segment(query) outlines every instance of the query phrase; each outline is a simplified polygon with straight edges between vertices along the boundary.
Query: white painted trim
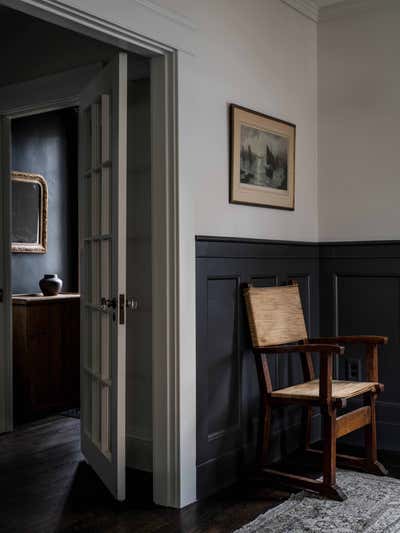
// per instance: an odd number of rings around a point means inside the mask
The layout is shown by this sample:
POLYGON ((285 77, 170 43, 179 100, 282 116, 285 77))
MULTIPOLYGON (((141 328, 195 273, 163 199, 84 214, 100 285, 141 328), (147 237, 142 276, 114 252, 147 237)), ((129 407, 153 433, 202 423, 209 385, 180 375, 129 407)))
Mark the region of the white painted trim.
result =
POLYGON ((148 0, 132 0, 145 7, 166 18, 170 19, 176 23, 189 28, 192 30, 196 30, 196 27, 192 21, 188 18, 179 14, 178 13, 167 8, 163 7, 148 0))
POLYGON ((375 10, 383 11, 384 10, 399 6, 399 0, 347 0, 336 4, 325 6, 319 10, 319 21, 324 22, 339 18, 351 16, 375 10))
POLYGON ((153 353, 152 377, 153 381, 153 491, 155 503, 173 507, 181 507, 180 480, 180 460, 179 393, 180 389, 179 376, 179 316, 178 312, 179 292, 179 242, 177 150, 177 101, 176 90, 177 68, 176 54, 172 53, 152 59, 151 68, 151 120, 152 142, 152 264, 153 326, 152 331, 153 353))
MULTIPOLYGON (((81 8, 78 2, 67 0, 0 0, 1 4, 59 25, 76 30, 76 23, 86 30, 82 33, 104 39, 109 35, 113 40, 118 39, 118 46, 132 45, 148 55, 159 53, 166 50, 179 49, 193 54, 195 47, 194 35, 196 27, 188 18, 184 17, 173 11, 159 6, 148 0, 130 0, 129 11, 129 18, 130 26, 127 26, 119 20, 107 16, 107 18, 99 17, 96 12, 81 8)), ((114 14, 115 10, 111 9, 110 13, 114 14)))
POLYGON ((318 22, 319 16, 319 10, 317 4, 312 0, 280 0, 308 18, 314 21, 314 22, 318 22))
POLYGON ((133 433, 126 433, 126 461, 127 467, 140 470, 147 472, 153 472, 153 446, 152 439, 133 433))

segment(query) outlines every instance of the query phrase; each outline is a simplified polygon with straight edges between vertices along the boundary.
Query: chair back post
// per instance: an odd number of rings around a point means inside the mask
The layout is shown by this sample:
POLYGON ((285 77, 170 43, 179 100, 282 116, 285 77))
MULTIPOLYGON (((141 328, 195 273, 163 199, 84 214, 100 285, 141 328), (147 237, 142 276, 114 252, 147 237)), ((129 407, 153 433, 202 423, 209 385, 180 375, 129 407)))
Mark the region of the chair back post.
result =
MULTIPOLYGON (((261 399, 263 403, 268 395, 271 394, 272 390, 273 390, 267 355, 261 351, 257 350, 252 341, 252 346, 255 359, 258 378, 260 388, 261 392, 261 399)), ((252 284, 248 283, 244 283, 241 285, 243 294, 246 289, 252 288, 252 284)), ((248 320, 249 322, 249 314, 247 314, 248 320)))
POLYGON ((368 381, 373 382, 379 382, 378 359, 378 344, 368 344, 366 350, 367 350, 366 357, 366 376, 368 381))
MULTIPOLYGON (((310 352, 301 352, 300 357, 301 355, 301 361, 303 373, 304 380, 307 381, 311 381, 315 379, 315 373, 312 355, 310 352)), ((303 343, 307 343, 307 339, 303 339, 303 343)))
POLYGON ((323 405, 326 406, 332 405, 332 384, 333 362, 333 352, 325 352, 321 353, 320 362, 320 375, 319 386, 320 400, 323 405))
POLYGON ((267 354, 257 351, 254 351, 258 376, 260 387, 262 394, 262 400, 265 400, 267 396, 271 394, 273 390, 272 385, 271 377, 269 369, 269 365, 268 361, 267 354))

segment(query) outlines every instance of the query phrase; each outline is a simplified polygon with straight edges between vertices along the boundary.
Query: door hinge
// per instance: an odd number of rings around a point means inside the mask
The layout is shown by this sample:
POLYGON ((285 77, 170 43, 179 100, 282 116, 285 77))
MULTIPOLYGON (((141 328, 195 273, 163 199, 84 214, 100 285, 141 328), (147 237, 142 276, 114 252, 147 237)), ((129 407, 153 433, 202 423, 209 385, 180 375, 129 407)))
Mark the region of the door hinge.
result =
POLYGON ((124 294, 120 294, 119 297, 119 324, 121 325, 125 324, 125 296, 124 294))

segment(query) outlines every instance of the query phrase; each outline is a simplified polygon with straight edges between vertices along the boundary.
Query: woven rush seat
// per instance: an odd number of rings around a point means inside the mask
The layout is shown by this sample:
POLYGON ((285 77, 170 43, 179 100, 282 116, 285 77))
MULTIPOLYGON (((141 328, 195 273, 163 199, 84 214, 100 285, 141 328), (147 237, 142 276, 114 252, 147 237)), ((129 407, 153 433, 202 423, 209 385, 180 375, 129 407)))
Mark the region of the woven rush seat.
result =
MULTIPOLYGON (((368 392, 375 392, 381 385, 375 382, 360 382, 332 380, 332 399, 347 399, 361 395, 368 392)), ((306 382, 273 391, 270 396, 274 397, 293 399, 317 399, 319 396, 319 378, 311 381, 306 382)))

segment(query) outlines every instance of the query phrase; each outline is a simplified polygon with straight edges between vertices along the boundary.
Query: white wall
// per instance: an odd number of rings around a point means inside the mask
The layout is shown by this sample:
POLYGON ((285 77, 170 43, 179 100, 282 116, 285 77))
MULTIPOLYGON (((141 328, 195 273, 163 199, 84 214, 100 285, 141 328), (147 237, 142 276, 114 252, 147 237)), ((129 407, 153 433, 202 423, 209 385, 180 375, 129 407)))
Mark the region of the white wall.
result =
POLYGON ((365 240, 398 239, 400 224, 400 176, 399 172, 400 76, 399 60, 400 56, 400 3, 383 0, 377 3, 377 9, 351 14, 320 23, 318 33, 319 105, 319 214, 320 240, 365 240))
POLYGON ((316 240, 318 235, 317 216, 317 77, 316 24, 278 0, 253 0, 244 2, 240 0, 157 0, 157 4, 173 9, 191 19, 197 27, 197 50, 192 62, 190 85, 192 87, 187 112, 192 118, 187 146, 192 163, 184 178, 193 186, 195 201, 194 230, 197 235, 207 235, 298 240, 316 240), (229 153, 228 104, 232 102, 296 123, 297 129, 296 166, 296 207, 294 212, 229 204, 228 199, 229 153))
MULTIPOLYGON (((190 129, 184 132, 189 138, 185 145, 192 163, 184 178, 192 187, 195 200, 194 227, 195 234, 297 240, 314 240, 318 237, 317 180, 317 30, 315 23, 279 0, 154 0, 150 3, 160 6, 159 23, 150 26, 142 15, 141 2, 121 0, 80 0, 79 8, 116 23, 173 45, 184 51, 190 48, 195 53, 186 60, 190 67, 181 73, 181 83, 193 87, 185 113, 193 118, 190 129), (296 210, 292 212, 229 204, 228 104, 232 102, 296 123, 297 127, 296 168, 296 210), (188 34, 192 40, 188 46, 188 34)), ((150 10, 154 17, 158 16, 157 10, 150 10)), ((76 5, 73 1, 65 0, 65 4, 76 5)))

